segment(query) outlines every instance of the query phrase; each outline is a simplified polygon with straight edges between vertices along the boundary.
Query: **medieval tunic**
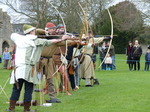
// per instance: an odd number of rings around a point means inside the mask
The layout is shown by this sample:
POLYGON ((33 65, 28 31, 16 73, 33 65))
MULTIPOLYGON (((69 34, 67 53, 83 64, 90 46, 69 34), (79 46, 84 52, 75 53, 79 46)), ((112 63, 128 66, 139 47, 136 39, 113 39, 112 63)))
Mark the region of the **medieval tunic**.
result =
MULTIPOLYGON (((52 57, 54 54, 57 47, 64 46, 66 45, 66 41, 61 41, 63 42, 56 43, 51 46, 47 47, 47 46, 44 47, 42 52, 41 57, 42 58, 39 62, 38 64, 37 62, 37 72, 41 72, 41 74, 44 70, 44 73, 46 76, 48 83, 49 94, 50 98, 55 98, 55 94, 54 83, 53 78, 55 74, 56 70, 56 65, 55 67, 54 60, 53 61, 52 57), (46 69, 43 69, 44 68, 46 69)), ((38 35, 45 35, 45 32, 41 30, 39 30, 35 33, 38 35)), ((67 42, 68 44, 68 41, 67 42)))
MULTIPOLYGON (((56 49, 58 46, 62 46, 66 45, 65 41, 61 41, 63 42, 56 43, 51 46, 45 46, 42 51, 41 57, 41 61, 40 59, 39 62, 36 64, 37 72, 42 73, 43 71, 46 76, 47 80, 48 83, 47 83, 50 98, 55 98, 55 94, 54 83, 53 78, 54 76, 52 75, 56 75, 54 73, 56 72, 56 68, 54 64, 54 62, 52 58, 53 54, 54 54, 56 49)), ((40 29, 38 29, 37 31, 36 29, 36 34, 39 35, 45 35, 45 31, 40 29)))
MULTIPOLYGON (((62 46, 64 47, 57 47, 57 50, 56 48, 55 53, 52 57, 55 63, 55 65, 61 66, 60 65, 62 64, 61 55, 65 56, 66 50, 66 46, 62 46)), ((66 63, 67 65, 67 62, 66 63)), ((65 64, 65 63, 64 62, 64 64, 65 64)))
MULTIPOLYGON (((72 42, 73 41, 64 41, 56 43, 51 46, 45 46, 42 51, 41 58, 42 56, 42 60, 40 60, 36 66, 37 66, 37 72, 42 72, 44 71, 44 73, 47 77, 47 79, 53 78, 55 74, 54 74, 56 71, 56 67, 54 61, 52 57, 55 53, 55 52, 58 47, 65 46, 67 42, 67 44, 68 44, 72 42), (45 67, 45 68, 43 71, 43 67, 45 67)), ((45 35, 45 31, 41 29, 37 29, 36 32, 37 35, 45 35)))
POLYGON ((16 44, 16 54, 15 63, 16 69, 14 73, 14 70, 12 71, 10 83, 13 84, 15 83, 15 80, 22 79, 23 79, 29 82, 36 84, 40 83, 39 82, 37 75, 35 64, 36 66, 36 64, 39 60, 42 50, 45 45, 48 46, 52 45, 51 41, 45 39, 41 39, 37 38, 37 36, 29 34, 29 35, 24 36, 14 33, 11 36, 12 41, 16 44), (32 72, 33 68, 34 70, 32 74, 32 72))
POLYGON ((56 50, 59 46, 65 46, 66 45, 65 41, 62 42, 60 42, 53 45, 49 47, 44 47, 43 52, 42 50, 42 55, 41 55, 43 58, 42 62, 45 67, 45 74, 47 75, 47 79, 54 77, 55 76, 51 76, 55 74, 54 73, 56 72, 56 67, 54 61, 52 57, 54 54, 56 50))
POLYGON ((55 53, 55 52, 58 47, 65 46, 67 42, 67 45, 69 45, 74 41, 68 40, 66 41, 64 41, 56 43, 51 46, 46 47, 48 46, 46 46, 43 48, 41 56, 44 58, 41 60, 41 64, 40 68, 38 64, 39 71, 38 69, 37 71, 39 72, 40 71, 43 71, 39 69, 43 68, 44 65, 45 67, 45 74, 47 75, 47 79, 52 78, 53 78, 55 74, 54 74, 56 71, 56 67, 54 61, 52 57, 55 53))
POLYGON ((60 69, 59 70, 61 77, 61 86, 60 87, 63 91, 63 86, 64 88, 65 89, 67 94, 71 94, 69 92, 69 82, 68 84, 69 80, 68 82, 67 66, 68 62, 66 58, 65 59, 66 50, 66 46, 61 46, 63 47, 57 47, 57 48, 54 55, 52 57, 54 61, 56 67, 60 69))
POLYGON ((94 69, 93 62, 90 56, 92 56, 93 52, 93 49, 91 45, 93 44, 91 43, 97 44, 103 41, 103 38, 96 38, 92 39, 92 37, 89 41, 88 45, 84 47, 86 48, 83 49, 84 54, 85 52, 84 59, 84 60, 80 66, 80 77, 83 78, 91 78, 91 77, 95 78, 94 69))

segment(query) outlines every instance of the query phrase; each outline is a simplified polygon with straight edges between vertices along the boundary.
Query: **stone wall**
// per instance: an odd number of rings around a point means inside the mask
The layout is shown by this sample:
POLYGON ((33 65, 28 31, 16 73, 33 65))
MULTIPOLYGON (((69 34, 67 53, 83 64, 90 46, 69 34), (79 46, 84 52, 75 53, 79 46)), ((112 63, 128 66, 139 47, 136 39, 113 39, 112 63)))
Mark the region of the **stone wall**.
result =
POLYGON ((1 55, 5 47, 8 47, 11 52, 13 46, 13 42, 10 40, 10 36, 13 30, 12 28, 12 24, 10 22, 10 17, 7 13, 2 11, 2 9, 0 9, 0 55, 1 55))

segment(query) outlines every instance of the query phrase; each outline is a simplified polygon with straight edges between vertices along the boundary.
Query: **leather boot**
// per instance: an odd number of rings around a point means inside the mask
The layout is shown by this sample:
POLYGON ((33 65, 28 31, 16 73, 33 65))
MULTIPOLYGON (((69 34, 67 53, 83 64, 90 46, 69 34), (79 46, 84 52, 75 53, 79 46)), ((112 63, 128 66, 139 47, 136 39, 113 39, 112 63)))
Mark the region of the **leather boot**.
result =
POLYGON ((35 110, 30 110, 31 102, 24 102, 24 112, 38 112, 35 110))
POLYGON ((6 111, 11 112, 15 112, 15 109, 16 101, 12 100, 10 100, 10 104, 9 109, 6 109, 6 111))
POLYGON ((98 80, 99 79, 94 79, 94 85, 99 85, 100 84, 98 80))

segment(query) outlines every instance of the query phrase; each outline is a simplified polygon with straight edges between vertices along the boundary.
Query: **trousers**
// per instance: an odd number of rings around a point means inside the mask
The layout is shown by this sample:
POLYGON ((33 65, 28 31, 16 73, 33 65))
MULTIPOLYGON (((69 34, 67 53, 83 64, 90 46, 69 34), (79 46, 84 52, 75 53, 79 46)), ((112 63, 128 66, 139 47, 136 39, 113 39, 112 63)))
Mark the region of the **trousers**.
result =
POLYGON ((13 85, 12 93, 10 99, 11 100, 18 101, 20 96, 20 95, 23 85, 23 83, 25 88, 23 89, 25 89, 24 96, 24 102, 30 102, 32 100, 33 86, 35 84, 25 81, 27 80, 21 79, 18 80, 19 88, 18 90, 16 84, 13 85))

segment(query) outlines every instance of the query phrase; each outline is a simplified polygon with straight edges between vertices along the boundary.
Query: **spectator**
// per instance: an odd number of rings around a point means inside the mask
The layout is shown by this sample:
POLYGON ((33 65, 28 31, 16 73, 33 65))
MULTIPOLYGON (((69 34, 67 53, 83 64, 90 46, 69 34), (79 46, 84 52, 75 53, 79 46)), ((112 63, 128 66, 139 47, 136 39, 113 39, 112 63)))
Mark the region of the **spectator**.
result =
POLYGON ((143 70, 148 71, 149 71, 150 59, 150 46, 147 47, 148 49, 145 55, 145 69, 143 70))
POLYGON ((142 48, 139 44, 138 40, 135 40, 135 45, 133 47, 132 52, 132 56, 134 68, 134 70, 136 70, 136 66, 139 71, 140 69, 140 58, 142 54, 142 48))
POLYGON ((129 67, 129 70, 132 70, 133 66, 132 58, 131 57, 131 53, 133 46, 131 41, 129 41, 128 44, 126 52, 127 59, 127 63, 129 67))
POLYGON ((112 57, 111 59, 109 52, 107 55, 104 63, 106 64, 106 70, 111 70, 112 62, 112 57))
POLYGON ((99 53, 101 62, 103 62, 102 65, 102 70, 106 70, 106 66, 104 62, 103 61, 107 51, 106 50, 106 42, 104 41, 102 45, 98 48, 99 53))
MULTIPOLYGON (((110 52, 110 55, 112 59, 112 63, 111 70, 116 70, 115 57, 115 49, 113 45, 111 43, 109 54, 110 52)), ((107 42, 107 47, 109 47, 110 43, 111 42, 107 42)))
POLYGON ((0 56, 0 63, 2 63, 2 60, 0 56))
POLYGON ((5 48, 4 52, 3 53, 4 66, 4 67, 2 68, 7 69, 9 60, 11 59, 9 50, 7 49, 9 48, 5 48))

